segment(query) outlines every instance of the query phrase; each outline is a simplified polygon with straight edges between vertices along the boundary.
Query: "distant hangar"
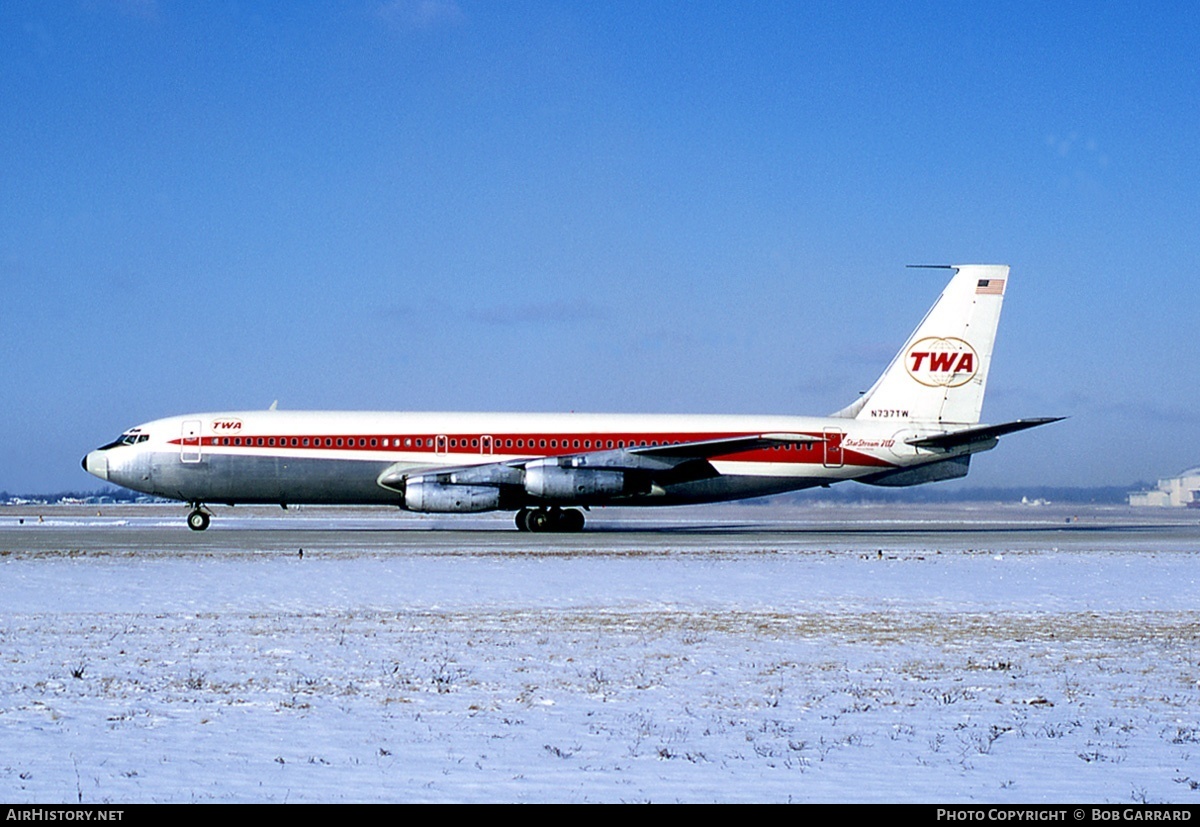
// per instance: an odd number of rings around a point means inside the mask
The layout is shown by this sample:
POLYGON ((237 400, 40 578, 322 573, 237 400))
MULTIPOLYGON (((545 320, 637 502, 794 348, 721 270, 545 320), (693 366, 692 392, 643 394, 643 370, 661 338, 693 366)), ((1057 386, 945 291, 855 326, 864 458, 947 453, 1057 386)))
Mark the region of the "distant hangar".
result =
POLYGON ((1200 466, 1188 470, 1176 477, 1159 480, 1156 489, 1128 494, 1130 506, 1185 507, 1200 508, 1200 466))

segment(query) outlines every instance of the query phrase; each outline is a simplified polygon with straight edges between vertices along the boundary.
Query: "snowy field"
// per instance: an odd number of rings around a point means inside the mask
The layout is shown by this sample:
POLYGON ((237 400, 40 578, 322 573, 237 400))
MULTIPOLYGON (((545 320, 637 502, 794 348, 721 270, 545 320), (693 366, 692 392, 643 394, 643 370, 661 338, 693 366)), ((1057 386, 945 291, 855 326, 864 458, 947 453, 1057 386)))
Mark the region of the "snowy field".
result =
POLYGON ((208 532, 189 532, 179 506, 0 508, 0 800, 16 803, 514 801, 1200 802, 1200 513, 1110 508, 895 506, 594 511, 584 535, 518 534, 507 516, 431 519, 380 511, 221 509, 208 532))

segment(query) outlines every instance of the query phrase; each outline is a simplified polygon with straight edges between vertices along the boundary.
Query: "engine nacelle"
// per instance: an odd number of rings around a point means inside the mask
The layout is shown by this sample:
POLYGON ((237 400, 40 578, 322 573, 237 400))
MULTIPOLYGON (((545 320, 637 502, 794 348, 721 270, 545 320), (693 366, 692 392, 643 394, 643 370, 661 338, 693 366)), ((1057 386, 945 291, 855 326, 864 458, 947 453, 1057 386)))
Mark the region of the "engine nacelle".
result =
POLYGON ((409 510, 423 512, 457 513, 478 512, 496 510, 500 508, 500 489, 492 486, 447 484, 423 480, 419 477, 406 480, 404 490, 404 505, 409 510))
POLYGON ((525 469, 525 490, 533 497, 569 502, 616 497, 628 492, 626 472, 622 470, 598 468, 561 467, 555 464, 546 464, 535 462, 527 465, 525 469))

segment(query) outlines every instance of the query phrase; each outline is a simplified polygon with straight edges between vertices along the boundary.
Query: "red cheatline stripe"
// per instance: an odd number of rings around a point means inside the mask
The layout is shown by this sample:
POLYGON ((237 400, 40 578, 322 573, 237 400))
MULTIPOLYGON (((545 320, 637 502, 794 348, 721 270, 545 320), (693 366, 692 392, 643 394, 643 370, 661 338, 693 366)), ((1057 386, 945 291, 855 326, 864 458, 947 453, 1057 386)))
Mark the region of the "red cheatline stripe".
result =
MULTIPOLYGON (((471 456, 483 454, 529 454, 539 456, 552 456, 589 451, 682 443, 754 435, 750 433, 688 433, 663 434, 604 434, 502 435, 380 435, 273 435, 233 437, 229 436, 172 439, 169 444, 191 447, 250 448, 284 448, 306 450, 372 451, 377 453, 418 452, 471 456), (491 437, 491 452, 485 451, 485 437, 491 437)), ((823 464, 825 457, 820 444, 764 448, 716 456, 710 459, 823 464)), ((847 465, 891 467, 891 463, 851 449, 841 448, 843 462, 847 465)))

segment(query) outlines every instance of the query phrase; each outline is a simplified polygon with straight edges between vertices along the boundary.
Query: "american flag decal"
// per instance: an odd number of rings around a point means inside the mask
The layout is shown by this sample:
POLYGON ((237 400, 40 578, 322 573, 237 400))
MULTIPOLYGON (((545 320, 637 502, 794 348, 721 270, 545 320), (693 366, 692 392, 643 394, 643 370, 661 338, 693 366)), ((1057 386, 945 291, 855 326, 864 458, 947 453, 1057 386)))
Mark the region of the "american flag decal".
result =
POLYGON ((977 283, 976 294, 993 295, 1003 295, 1005 283, 1005 279, 980 279, 977 283))

